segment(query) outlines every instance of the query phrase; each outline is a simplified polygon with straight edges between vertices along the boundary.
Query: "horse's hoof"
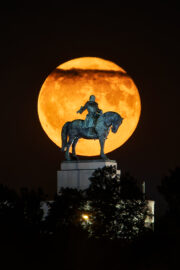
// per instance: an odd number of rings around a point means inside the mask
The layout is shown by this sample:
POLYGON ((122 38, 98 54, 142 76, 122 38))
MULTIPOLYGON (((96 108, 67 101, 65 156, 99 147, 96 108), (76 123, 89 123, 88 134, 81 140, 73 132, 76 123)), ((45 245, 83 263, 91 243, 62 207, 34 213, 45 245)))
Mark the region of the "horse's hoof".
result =
POLYGON ((106 156, 104 156, 101 158, 105 161, 108 161, 110 159, 106 156))
POLYGON ((79 159, 76 155, 72 155, 72 158, 75 160, 79 160, 79 159))

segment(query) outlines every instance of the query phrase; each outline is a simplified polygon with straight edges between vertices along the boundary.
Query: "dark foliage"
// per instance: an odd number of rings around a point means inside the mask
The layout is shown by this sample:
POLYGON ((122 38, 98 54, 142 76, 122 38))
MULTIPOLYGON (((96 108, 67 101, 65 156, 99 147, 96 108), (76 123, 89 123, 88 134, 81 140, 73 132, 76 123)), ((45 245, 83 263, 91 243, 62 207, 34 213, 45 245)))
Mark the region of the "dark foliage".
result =
POLYGON ((46 196, 40 188, 37 191, 31 190, 30 191, 26 188, 22 188, 20 192, 19 201, 21 208, 22 209, 23 209, 24 216, 24 220, 27 224, 32 225, 37 225, 41 222, 43 215, 43 210, 41 209, 41 205, 42 201, 46 200, 46 196))
POLYGON ((147 204, 145 200, 143 200, 143 196, 137 185, 136 181, 128 175, 124 175, 121 179, 116 173, 116 168, 112 166, 99 169, 95 171, 90 179, 91 183, 87 191, 87 197, 81 210, 85 212, 89 215, 89 220, 82 222, 83 227, 88 230, 89 236, 97 238, 101 238, 114 239, 119 238, 129 240, 134 238, 145 231, 144 225, 147 214, 147 204))
POLYGON ((158 230, 163 231, 171 235, 176 235, 176 238, 180 238, 180 167, 178 167, 173 170, 170 170, 169 175, 166 176, 162 178, 161 185, 157 187, 159 191, 164 198, 167 203, 168 207, 168 208, 165 214, 161 219, 158 225, 158 230))
POLYGON ((129 174, 127 173, 121 175, 121 198, 124 199, 132 199, 143 200, 143 196, 144 198, 142 191, 137 184, 137 180, 129 174))
MULTIPOLYGON (((50 269, 59 265, 60 269, 66 270, 83 269, 126 269, 136 269, 140 270, 149 269, 179 269, 179 247, 180 235, 178 232, 177 217, 179 210, 174 211, 174 207, 179 201, 178 193, 179 169, 176 169, 163 181, 160 190, 167 200, 169 207, 168 214, 163 218, 161 223, 155 231, 142 234, 132 242, 125 242, 121 239, 110 240, 106 238, 88 238, 78 225, 82 222, 80 209, 84 206, 87 196, 92 197, 98 210, 103 209, 108 217, 114 216, 110 212, 111 208, 105 209, 106 197, 108 202, 118 201, 118 197, 121 193, 123 200, 131 200, 140 198, 138 189, 134 192, 137 187, 133 178, 129 182, 133 182, 131 186, 132 193, 127 191, 131 189, 125 182, 126 176, 121 176, 121 183, 111 179, 108 172, 104 172, 103 177, 103 185, 99 184, 97 178, 86 195, 76 190, 62 190, 60 196, 56 196, 51 209, 48 221, 40 222, 42 215, 39 202, 47 198, 41 191, 29 191, 25 188, 18 193, 0 184, 0 243, 1 265, 2 269, 11 269, 15 267, 26 269, 50 269), (110 195, 105 186, 109 187, 111 180, 114 184, 110 191, 110 195), (168 221, 171 220, 171 226, 167 226, 168 221), (102 201, 98 201, 98 193, 102 201), (112 200, 111 194, 115 194, 112 200), (134 193, 134 196, 129 196, 134 193), (174 186, 172 189, 172 182, 174 186)), ((114 179, 114 171, 111 167, 110 174, 114 179)))
POLYGON ((170 172, 168 176, 165 176, 162 180, 161 184, 158 188, 159 192, 161 193, 168 204, 169 210, 170 211, 173 213, 180 215, 180 175, 180 167, 178 167, 173 170, 170 170, 170 172))
POLYGON ((46 199, 46 197, 41 189, 39 189, 36 191, 23 188, 20 191, 20 193, 16 193, 15 191, 8 188, 2 185, 0 187, 0 229, 1 239, 4 238, 4 239, 14 237, 18 234, 20 236, 25 236, 30 237, 34 233, 38 234, 40 232, 43 214, 43 210, 41 209, 41 205, 42 201, 46 199))
POLYGON ((67 230, 69 227, 74 226, 79 226, 80 222, 80 213, 79 209, 81 205, 83 200, 84 200, 82 192, 77 190, 78 189, 72 189, 68 188, 64 189, 62 187, 60 194, 55 196, 54 200, 53 202, 49 202, 49 213, 46 219, 45 224, 46 232, 49 233, 53 233, 58 232, 62 230, 67 230))
POLYGON ((0 230, 1 240, 6 237, 7 234, 12 235, 12 233, 15 227, 16 227, 16 222, 18 218, 19 220, 19 209, 17 209, 18 199, 19 199, 17 193, 13 190, 6 187, 7 186, 0 185, 0 230))

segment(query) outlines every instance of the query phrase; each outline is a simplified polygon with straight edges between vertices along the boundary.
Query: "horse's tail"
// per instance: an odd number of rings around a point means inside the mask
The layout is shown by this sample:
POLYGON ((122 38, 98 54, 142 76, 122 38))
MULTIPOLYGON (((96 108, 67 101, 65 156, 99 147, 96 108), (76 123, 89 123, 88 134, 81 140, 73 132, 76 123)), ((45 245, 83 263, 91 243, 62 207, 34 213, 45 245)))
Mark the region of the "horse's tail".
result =
POLYGON ((70 122, 66 122, 63 127, 61 132, 62 146, 62 151, 65 151, 66 149, 67 143, 68 129, 70 122))

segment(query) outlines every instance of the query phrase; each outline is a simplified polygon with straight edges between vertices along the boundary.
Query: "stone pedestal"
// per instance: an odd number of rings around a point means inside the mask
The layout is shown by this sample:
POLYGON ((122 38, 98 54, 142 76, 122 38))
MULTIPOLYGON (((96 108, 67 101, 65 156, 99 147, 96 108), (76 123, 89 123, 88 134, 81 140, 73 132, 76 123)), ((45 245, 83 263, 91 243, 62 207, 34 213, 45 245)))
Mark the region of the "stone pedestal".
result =
MULTIPOLYGON (((117 162, 113 160, 104 161, 102 160, 85 160, 83 161, 65 161, 61 163, 61 170, 57 172, 57 190, 58 194, 59 192, 62 187, 65 188, 76 188, 80 190, 83 190, 88 188, 90 183, 89 179, 94 171, 99 168, 101 168, 105 166, 116 166, 117 169, 117 162)), ((121 174, 119 170, 117 170, 117 174, 121 174)))

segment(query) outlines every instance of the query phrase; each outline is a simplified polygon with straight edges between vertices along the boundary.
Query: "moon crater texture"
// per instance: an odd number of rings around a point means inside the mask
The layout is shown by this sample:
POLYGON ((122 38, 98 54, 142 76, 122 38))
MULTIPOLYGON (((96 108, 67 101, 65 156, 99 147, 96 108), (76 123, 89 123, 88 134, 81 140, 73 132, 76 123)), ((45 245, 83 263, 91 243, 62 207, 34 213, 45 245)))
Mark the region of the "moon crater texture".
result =
MULTIPOLYGON (((137 88, 131 77, 120 67, 114 63, 110 61, 95 57, 81 57, 66 62, 57 67, 46 79, 41 88, 38 99, 38 113, 40 122, 44 130, 48 136, 57 146, 61 147, 61 130, 66 121, 71 121, 75 119, 85 119, 87 112, 86 110, 82 115, 76 113, 89 99, 90 95, 95 95, 99 108, 103 110, 103 112, 114 111, 120 114, 124 119, 116 134, 110 132, 105 144, 105 153, 111 152, 124 144, 133 133, 138 123, 141 111, 141 105, 139 93, 137 88)), ((76 151, 78 155, 87 156, 98 156, 100 152, 99 140, 90 140, 80 139, 76 147, 76 151)))

